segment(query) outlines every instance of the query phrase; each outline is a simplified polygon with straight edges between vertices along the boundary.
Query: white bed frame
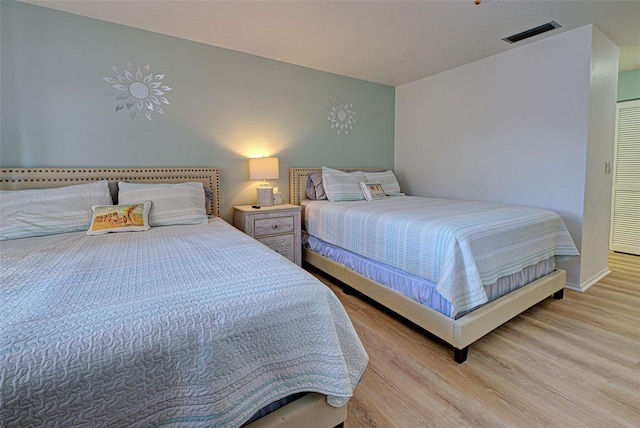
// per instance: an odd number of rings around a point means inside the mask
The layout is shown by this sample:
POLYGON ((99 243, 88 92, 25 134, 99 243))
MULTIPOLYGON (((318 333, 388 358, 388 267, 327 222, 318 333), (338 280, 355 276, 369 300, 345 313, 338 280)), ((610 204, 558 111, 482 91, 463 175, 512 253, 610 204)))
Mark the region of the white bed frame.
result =
MULTIPOLYGON (((559 269, 471 312, 456 320, 450 318, 364 276, 342 265, 305 248, 303 252, 303 260, 311 265, 337 279, 453 346, 455 362, 461 363, 466 360, 469 346, 475 341, 529 308, 552 295, 557 299, 562 299, 566 280, 566 272, 559 269)), ((306 199, 306 186, 308 173, 321 172, 321 168, 290 168, 290 204, 300 205, 301 200, 306 199)), ((371 170, 371 168, 337 168, 344 171, 371 170)), ((302 217, 304 223, 304 211, 302 217)))
MULTIPOLYGON (((220 216, 219 189, 219 170, 215 168, 1 168, 0 173, 0 190, 15 190, 33 188, 52 188, 103 180, 112 182, 129 181, 174 183, 185 182, 201 182, 213 191, 213 197, 207 207, 207 214, 220 216)), ((324 428, 342 426, 347 416, 347 405, 338 408, 328 405, 325 394, 310 393, 245 426, 249 428, 254 428, 303 426, 313 428, 324 428)))

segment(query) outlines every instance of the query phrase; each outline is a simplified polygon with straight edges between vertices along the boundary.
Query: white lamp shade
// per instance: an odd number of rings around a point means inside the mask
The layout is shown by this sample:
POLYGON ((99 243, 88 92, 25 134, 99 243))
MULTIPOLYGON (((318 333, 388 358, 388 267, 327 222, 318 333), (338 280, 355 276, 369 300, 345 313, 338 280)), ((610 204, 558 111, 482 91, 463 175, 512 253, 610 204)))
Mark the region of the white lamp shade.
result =
POLYGON ((261 180, 272 179, 279 179, 279 165, 278 158, 255 158, 249 159, 250 180, 256 180, 263 179, 261 180))

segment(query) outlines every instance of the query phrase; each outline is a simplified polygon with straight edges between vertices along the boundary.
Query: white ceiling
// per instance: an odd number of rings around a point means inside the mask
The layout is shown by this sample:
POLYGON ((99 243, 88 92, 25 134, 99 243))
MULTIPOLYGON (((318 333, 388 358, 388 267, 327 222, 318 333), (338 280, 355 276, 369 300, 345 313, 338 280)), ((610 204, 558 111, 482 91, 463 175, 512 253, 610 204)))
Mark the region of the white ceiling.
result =
POLYGON ((593 23, 620 48, 620 71, 640 68, 640 0, 626 1, 604 0, 598 1, 576 0, 551 1, 539 0, 483 0, 479 6, 473 0, 371 1, 298 1, 126 0, 22 0, 25 2, 116 23, 325 71, 393 86, 401 85, 562 32, 593 23), (553 20, 563 27, 510 46, 500 39, 553 20))

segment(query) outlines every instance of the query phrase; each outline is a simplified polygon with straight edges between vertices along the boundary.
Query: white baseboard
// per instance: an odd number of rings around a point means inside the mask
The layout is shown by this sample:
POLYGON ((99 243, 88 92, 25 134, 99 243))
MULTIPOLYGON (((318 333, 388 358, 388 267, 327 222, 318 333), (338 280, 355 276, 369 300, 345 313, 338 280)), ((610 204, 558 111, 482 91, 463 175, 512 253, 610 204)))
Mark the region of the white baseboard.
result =
POLYGON ((611 273, 611 272, 607 267, 599 273, 595 275, 591 278, 589 280, 583 281, 580 285, 569 283, 566 284, 566 288, 574 291, 583 292, 587 291, 589 288, 611 273))

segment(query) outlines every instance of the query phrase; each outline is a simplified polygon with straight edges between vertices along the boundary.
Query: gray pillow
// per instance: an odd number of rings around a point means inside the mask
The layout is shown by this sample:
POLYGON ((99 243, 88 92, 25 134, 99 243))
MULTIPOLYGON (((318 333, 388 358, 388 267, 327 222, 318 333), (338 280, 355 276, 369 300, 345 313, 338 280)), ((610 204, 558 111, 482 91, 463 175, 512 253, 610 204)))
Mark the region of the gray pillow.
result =
POLYGON ((311 173, 307 175, 306 192, 307 197, 312 200, 316 200, 317 199, 315 186, 312 180, 311 176, 312 174, 311 173))
POLYGON ((315 195, 317 200, 328 200, 323 184, 322 177, 322 173, 316 172, 314 173, 308 174, 314 186, 315 190, 315 195))
POLYGON ((109 190, 113 204, 113 205, 117 205, 118 203, 118 186, 117 182, 109 182, 108 184, 109 190))

